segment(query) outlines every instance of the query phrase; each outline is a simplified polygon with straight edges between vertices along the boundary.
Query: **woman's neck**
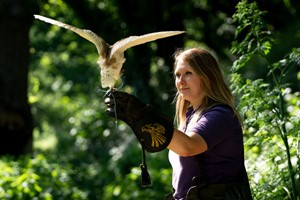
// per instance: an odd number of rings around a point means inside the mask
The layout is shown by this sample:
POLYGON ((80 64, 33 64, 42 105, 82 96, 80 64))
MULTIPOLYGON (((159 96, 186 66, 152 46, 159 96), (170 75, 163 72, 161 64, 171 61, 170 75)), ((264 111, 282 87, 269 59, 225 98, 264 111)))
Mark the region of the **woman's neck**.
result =
POLYGON ((194 112, 198 111, 201 107, 201 103, 198 104, 194 105, 196 104, 192 105, 194 112))

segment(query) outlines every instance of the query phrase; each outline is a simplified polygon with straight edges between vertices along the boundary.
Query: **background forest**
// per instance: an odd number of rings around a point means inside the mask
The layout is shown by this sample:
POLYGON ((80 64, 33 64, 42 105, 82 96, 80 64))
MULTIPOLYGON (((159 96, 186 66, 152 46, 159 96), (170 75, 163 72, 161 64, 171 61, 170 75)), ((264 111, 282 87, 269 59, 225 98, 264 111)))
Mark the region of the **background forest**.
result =
POLYGON ((218 57, 224 74, 236 97, 238 108, 244 119, 244 133, 246 165, 254 199, 261 200, 273 199, 292 200, 300 200, 300 52, 300 2, 291 0, 230 1, 216 0, 212 1, 202 0, 179 1, 163 0, 144 0, 140 1, 126 0, 0 0, 0 84, 1 88, 0 103, 0 199, 17 199, 54 200, 60 199, 93 200, 163 199, 164 194, 171 192, 171 169, 167 155, 167 150, 155 154, 147 153, 147 165, 153 184, 150 188, 140 188, 140 165, 142 161, 141 149, 129 127, 120 121, 115 121, 106 115, 103 100, 105 91, 99 84, 98 54, 94 45, 70 31, 33 19, 33 14, 39 14, 82 28, 92 30, 111 44, 125 37, 159 31, 176 30, 185 30, 185 34, 134 47, 125 52, 126 61, 123 66, 124 70, 120 90, 135 94, 148 103, 152 104, 172 116, 174 111, 173 99, 175 92, 172 70, 173 61, 172 55, 177 48, 200 47, 210 50, 218 57))

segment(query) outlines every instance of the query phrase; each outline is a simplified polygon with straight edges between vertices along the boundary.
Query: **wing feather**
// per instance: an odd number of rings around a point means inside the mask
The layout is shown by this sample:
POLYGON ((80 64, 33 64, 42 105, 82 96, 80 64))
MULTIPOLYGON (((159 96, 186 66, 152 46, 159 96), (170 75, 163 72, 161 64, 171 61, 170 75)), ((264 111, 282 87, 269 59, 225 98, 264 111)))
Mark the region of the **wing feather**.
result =
POLYGON ((153 41, 159 39, 176 35, 184 33, 186 31, 163 31, 159 32, 151 33, 139 36, 131 36, 127 38, 121 40, 115 43, 112 47, 109 58, 110 60, 117 51, 123 52, 129 48, 142 44, 153 41))
POLYGON ((78 28, 62 22, 46 17, 39 15, 34 15, 35 18, 48 23, 70 30, 76 33, 82 37, 93 43, 95 45, 100 56, 106 57, 107 56, 102 54, 105 52, 105 53, 107 52, 108 44, 100 37, 93 32, 89 30, 83 29, 78 28), (105 48, 105 51, 102 50, 105 48))

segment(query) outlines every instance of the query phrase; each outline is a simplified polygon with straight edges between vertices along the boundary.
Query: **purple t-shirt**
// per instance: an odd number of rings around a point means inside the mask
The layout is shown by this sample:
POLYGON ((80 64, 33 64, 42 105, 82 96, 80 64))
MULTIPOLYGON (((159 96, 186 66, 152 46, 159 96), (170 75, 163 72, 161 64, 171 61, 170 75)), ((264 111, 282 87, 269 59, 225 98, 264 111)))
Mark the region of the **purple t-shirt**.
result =
MULTIPOLYGON (((244 162, 243 136, 241 127, 239 122, 233 111, 229 107, 223 106, 215 106, 204 113, 194 126, 186 131, 195 132, 202 136, 208 146, 208 150, 205 152, 196 156, 183 157, 178 155, 170 150, 169 153, 169 159, 173 169, 172 185, 175 190, 174 197, 177 200, 184 200, 189 187, 193 186, 192 178, 196 176, 202 175, 208 183, 232 183, 241 181, 243 177, 244 162)), ((193 110, 191 108, 187 113, 187 124, 188 124, 193 114, 193 110)))

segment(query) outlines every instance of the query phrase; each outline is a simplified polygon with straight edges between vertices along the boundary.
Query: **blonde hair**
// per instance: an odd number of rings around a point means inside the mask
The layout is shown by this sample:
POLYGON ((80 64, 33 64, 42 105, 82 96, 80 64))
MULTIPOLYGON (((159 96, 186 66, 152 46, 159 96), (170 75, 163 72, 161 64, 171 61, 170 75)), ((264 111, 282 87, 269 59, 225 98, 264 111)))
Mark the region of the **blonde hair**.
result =
MULTIPOLYGON (((231 91, 225 82, 223 75, 220 69, 219 64, 215 57, 210 53, 204 49, 196 48, 190 48, 192 49, 180 50, 176 51, 174 55, 175 60, 174 67, 174 71, 179 59, 183 61, 188 63, 199 76, 204 87, 206 95, 203 100, 201 105, 201 109, 196 112, 198 119, 201 114, 210 108, 216 105, 220 104, 227 105, 232 108, 232 109, 237 116, 241 123, 240 117, 238 113, 235 108, 234 102, 234 98, 231 91)), ((174 101, 176 104, 175 123, 181 128, 185 125, 186 119, 186 112, 190 106, 190 102, 182 98, 177 91, 174 101)))

